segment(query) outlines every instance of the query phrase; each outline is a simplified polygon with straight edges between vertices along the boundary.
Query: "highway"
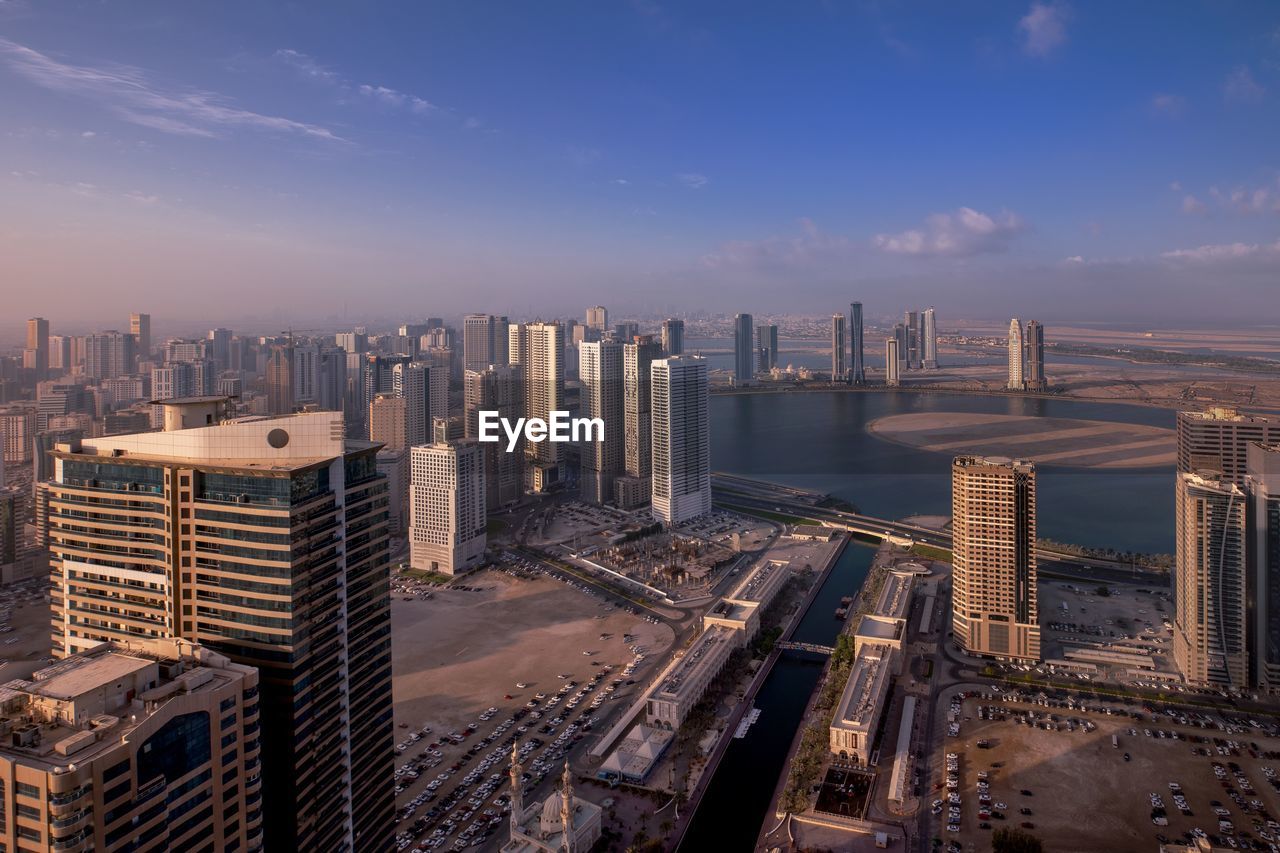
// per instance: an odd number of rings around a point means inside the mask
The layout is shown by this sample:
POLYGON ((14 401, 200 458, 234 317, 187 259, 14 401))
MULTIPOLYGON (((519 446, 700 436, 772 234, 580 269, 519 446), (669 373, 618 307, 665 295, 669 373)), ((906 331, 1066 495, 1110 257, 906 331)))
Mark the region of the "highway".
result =
MULTIPOLYGON (((850 531, 879 539, 894 536, 945 549, 951 549, 951 533, 900 521, 893 521, 816 505, 822 496, 783 486, 717 473, 712 474, 713 501, 719 505, 737 506, 838 525, 850 531)), ((1120 561, 1079 556, 1045 549, 1037 549, 1037 565, 1041 572, 1089 582, 1126 581, 1164 586, 1169 582, 1167 573, 1139 568, 1120 561)))

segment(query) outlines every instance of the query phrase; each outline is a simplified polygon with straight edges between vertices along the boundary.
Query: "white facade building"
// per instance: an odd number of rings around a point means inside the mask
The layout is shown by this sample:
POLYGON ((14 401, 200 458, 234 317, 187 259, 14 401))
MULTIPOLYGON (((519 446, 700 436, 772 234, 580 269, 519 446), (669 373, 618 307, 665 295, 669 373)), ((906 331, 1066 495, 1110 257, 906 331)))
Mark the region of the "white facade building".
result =
POLYGON ((652 448, 652 510, 654 518, 669 525, 678 524, 708 512, 711 507, 708 377, 706 361, 700 357, 678 356, 654 361, 651 366, 652 448))

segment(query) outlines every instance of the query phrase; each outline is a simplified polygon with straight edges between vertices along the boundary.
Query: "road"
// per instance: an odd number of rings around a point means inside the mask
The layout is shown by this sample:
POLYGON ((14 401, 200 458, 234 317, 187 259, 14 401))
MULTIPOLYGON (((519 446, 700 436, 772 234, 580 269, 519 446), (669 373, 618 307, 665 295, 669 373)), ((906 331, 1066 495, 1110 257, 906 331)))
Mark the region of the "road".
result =
MULTIPOLYGON (((717 474, 712 474, 713 498, 716 502, 836 524, 854 532, 880 539, 890 535, 910 539, 922 544, 949 549, 952 541, 950 532, 901 521, 894 521, 815 505, 813 496, 782 485, 773 490, 771 484, 717 474)), ((1123 561, 1084 557, 1047 549, 1037 549, 1037 561, 1040 572, 1086 582, 1106 582, 1122 572, 1131 581, 1167 585, 1168 573, 1139 569, 1123 561)))

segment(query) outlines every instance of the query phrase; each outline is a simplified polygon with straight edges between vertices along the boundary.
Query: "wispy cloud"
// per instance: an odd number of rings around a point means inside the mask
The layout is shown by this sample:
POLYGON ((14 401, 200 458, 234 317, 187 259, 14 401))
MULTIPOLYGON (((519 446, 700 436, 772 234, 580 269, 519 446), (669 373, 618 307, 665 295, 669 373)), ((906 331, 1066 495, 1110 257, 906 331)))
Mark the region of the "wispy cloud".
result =
POLYGON ((427 113, 436 109, 434 105, 421 98, 379 85, 375 86, 365 84, 359 86, 358 91, 362 96, 372 99, 385 105, 398 108, 405 107, 416 113, 427 113))
POLYGON ((1186 100, 1182 96, 1169 93, 1158 93, 1152 97, 1150 104, 1151 111, 1155 114, 1170 117, 1180 117, 1186 112, 1186 100))
POLYGON ((123 194, 124 198, 137 203, 150 206, 159 203, 160 199, 158 195, 148 194, 144 193, 138 190, 132 190, 123 194))
POLYGON ((1067 40, 1067 24, 1071 15, 1070 7, 1062 3, 1050 3, 1034 2, 1027 13, 1018 21, 1017 30, 1024 52, 1030 55, 1042 57, 1047 56, 1067 40))
POLYGON ((708 185, 710 181, 708 177, 699 173, 682 173, 675 176, 678 181, 688 188, 696 190, 701 189, 708 185))
POLYGON ((274 53, 275 58, 299 71, 305 78, 334 87, 344 92, 353 92, 364 98, 390 108, 405 109, 418 114, 424 114, 436 111, 437 107, 429 101, 416 95, 378 84, 355 83, 306 54, 292 49, 279 49, 274 53))
POLYGON ((1263 244, 1238 242, 1226 244, 1209 244, 1187 249, 1178 249, 1162 253, 1161 257, 1173 261, 1200 263, 1208 263, 1238 261, 1246 259, 1280 260, 1280 238, 1271 244, 1263 244))
POLYGON ((1227 77, 1223 87, 1224 96, 1228 101, 1239 102, 1255 102, 1262 99, 1266 91, 1262 85, 1258 83, 1247 66, 1241 65, 1235 68, 1227 77))
POLYGON ((704 267, 718 269, 746 268, 756 270, 822 266, 834 260, 845 258, 857 251, 857 245, 848 238, 823 232, 814 221, 807 218, 800 220, 801 234, 789 236, 775 236, 754 240, 731 241, 724 244, 716 251, 703 256, 700 263, 704 267))
POLYGON ((878 234, 873 239, 873 244, 882 251, 899 255, 965 257, 985 253, 1004 252, 1015 236, 1025 229, 1025 222, 1016 214, 1005 210, 994 217, 967 207, 963 207, 952 213, 936 213, 928 217, 923 228, 907 230, 896 234, 878 234))
POLYGON ((1280 177, 1272 183, 1254 186, 1240 186, 1230 189, 1222 189, 1216 186, 1211 186, 1205 195, 1207 200, 1193 194, 1185 195, 1180 206, 1183 213, 1200 215, 1217 212, 1247 216, 1280 213, 1280 177))
POLYGON ((297 134, 332 141, 342 140, 326 127, 282 117, 260 113, 234 106, 230 99, 215 93, 191 89, 165 90, 154 84, 142 70, 126 66, 95 67, 71 65, 4 38, 0 38, 0 63, 42 88, 92 100, 127 121, 162 132, 185 136, 216 137, 229 129, 244 128, 269 132, 297 134))

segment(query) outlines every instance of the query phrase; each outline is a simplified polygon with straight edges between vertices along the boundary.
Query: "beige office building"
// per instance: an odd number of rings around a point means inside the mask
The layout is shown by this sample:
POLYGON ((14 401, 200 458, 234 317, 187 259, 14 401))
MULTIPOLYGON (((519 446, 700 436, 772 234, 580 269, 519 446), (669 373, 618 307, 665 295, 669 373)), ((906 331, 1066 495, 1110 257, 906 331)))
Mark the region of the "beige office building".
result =
POLYGON ((258 672, 202 647, 181 640, 165 639, 124 644, 100 644, 0 687, 0 725, 6 737, 0 749, 0 804, 6 817, 0 825, 3 849, 12 851, 165 850, 263 850, 259 724, 258 672))
POLYGON ((371 441, 383 444, 387 450, 398 452, 406 450, 410 445, 408 437, 408 399, 392 394, 379 394, 369 404, 369 437, 371 441))
POLYGON ((411 453, 410 518, 409 544, 411 565, 416 569, 453 575, 472 570, 482 565, 485 553, 487 519, 483 459, 480 442, 470 439, 454 442, 438 442, 413 448, 411 453))
POLYGON ((1040 660, 1040 644, 1036 584, 1036 477, 1033 463, 996 457, 963 456, 955 458, 952 469, 952 502, 953 578, 952 622, 955 640, 968 653, 1013 659, 1040 660))
POLYGON ((225 398, 165 401, 165 431, 87 439, 56 444, 48 514, 54 651, 63 658, 102 643, 180 637, 259 669, 262 694, 262 760, 269 783, 264 789, 264 840, 268 850, 356 850, 389 848, 393 815, 393 750, 386 478, 377 473, 375 443, 345 440, 342 413, 328 412, 221 420, 225 398))
POLYGON ((1187 682, 1195 685, 1244 688, 1248 683, 1246 532, 1246 498, 1241 488, 1227 480, 1194 474, 1178 474, 1175 511, 1176 529, 1176 560, 1173 578, 1174 619, 1173 642, 1174 660, 1187 682))

